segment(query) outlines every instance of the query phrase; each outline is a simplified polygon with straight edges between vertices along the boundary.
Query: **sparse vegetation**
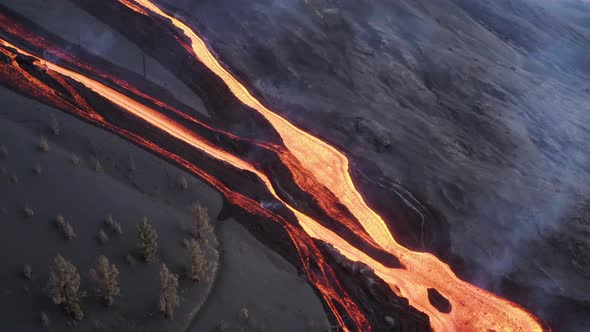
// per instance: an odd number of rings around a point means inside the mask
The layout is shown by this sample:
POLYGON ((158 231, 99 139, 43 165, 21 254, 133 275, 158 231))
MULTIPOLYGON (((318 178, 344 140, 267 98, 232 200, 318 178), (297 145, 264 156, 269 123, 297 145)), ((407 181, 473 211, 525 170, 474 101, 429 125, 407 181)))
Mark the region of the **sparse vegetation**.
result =
POLYGON ((185 190, 187 190, 189 185, 188 186, 188 181, 185 176, 181 176, 178 181, 179 188, 184 191, 185 190))
POLYGON ((23 213, 25 217, 25 218, 29 219, 33 217, 34 216, 34 212, 32 208, 29 206, 25 206, 23 209, 23 213))
POLYGON ((61 229, 61 228, 65 227, 65 219, 62 214, 58 215, 57 215, 56 219, 55 217, 56 226, 61 229))
POLYGON ((18 177, 16 175, 12 175, 9 180, 11 184, 17 184, 19 181, 18 177))
POLYGON ((70 158, 70 162, 75 166, 79 166, 81 162, 81 159, 76 155, 72 155, 70 158))
POLYGON ((117 267, 113 264, 110 264, 108 260, 105 256, 100 256, 97 261, 96 269, 91 269, 90 274, 97 287, 97 294, 102 297, 107 306, 111 306, 113 303, 116 296, 119 296, 120 290, 117 279, 119 274, 117 267))
POLYGON ((41 175, 43 171, 43 169, 40 163, 37 163, 33 168, 33 172, 37 175, 41 175))
POLYGON ((154 228, 148 221, 145 216, 142 221, 143 222, 137 223, 138 246, 139 251, 144 261, 148 263, 153 261, 157 254, 158 246, 158 236, 154 228))
POLYGON ((160 279, 161 283, 160 296, 160 310, 164 315, 170 319, 174 319, 175 310, 180 305, 180 300, 177 292, 178 286, 178 276, 170 271, 166 265, 167 264, 162 263, 160 270, 160 279))
POLYGON ((60 124, 57 118, 53 113, 51 116, 50 128, 53 135, 58 136, 60 133, 60 124))
POLYGON ((23 269, 23 277, 27 280, 29 281, 32 280, 32 269, 29 265, 25 265, 23 269))
POLYGON ((187 264, 186 268, 189 277, 192 281, 197 282, 203 281, 207 268, 207 264, 205 254, 199 243, 193 239, 189 239, 187 244, 187 264))
POLYGON ((193 203, 190 207, 190 210, 193 222, 191 232, 194 238, 202 240, 206 243, 208 237, 213 231, 213 227, 210 222, 207 208, 197 203, 193 203))
POLYGON ((71 240, 75 238, 77 236, 72 225, 71 224, 66 222, 64 217, 61 214, 56 217, 55 221, 58 228, 62 232, 64 236, 67 240, 71 240))
POLYGON ((99 241, 101 244, 105 244, 109 239, 108 235, 106 233, 103 229, 100 229, 97 236, 99 241))
POLYGON ((4 145, 0 145, 0 157, 5 158, 8 156, 8 150, 6 146, 4 145))
POLYGON ((72 225, 70 223, 66 223, 66 224, 63 230, 64 235, 67 240, 71 240, 77 237, 72 225))
POLYGON ((83 317, 83 313, 80 306, 80 276, 75 266, 60 255, 58 255, 54 260, 53 264, 51 267, 48 286, 53 303, 62 305, 66 312, 75 320, 81 320, 83 317))
POLYGON ((49 150, 49 144, 46 138, 45 137, 41 137, 38 147, 40 151, 44 152, 48 152, 49 150))
POLYGON ((119 222, 112 217, 112 215, 108 215, 106 219, 105 220, 105 225, 114 233, 118 235, 123 235, 123 231, 122 226, 119 222))

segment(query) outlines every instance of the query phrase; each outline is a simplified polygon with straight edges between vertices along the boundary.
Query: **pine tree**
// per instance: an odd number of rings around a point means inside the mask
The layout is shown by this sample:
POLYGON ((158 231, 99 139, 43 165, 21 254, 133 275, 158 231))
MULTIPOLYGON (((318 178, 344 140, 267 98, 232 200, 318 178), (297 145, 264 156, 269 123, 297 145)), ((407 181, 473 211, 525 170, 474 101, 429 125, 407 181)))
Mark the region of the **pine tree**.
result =
POLYGON ((161 284, 160 295, 160 311, 164 313, 169 319, 174 319, 174 314, 176 309, 179 305, 180 301, 179 297, 177 293, 178 285, 178 275, 175 274, 169 271, 168 267, 163 263, 162 263, 160 271, 161 284))
POLYGON ((207 268, 207 264, 205 254, 203 250, 199 244, 193 239, 187 240, 187 251, 188 255, 187 266, 186 266, 189 277, 194 281, 201 281, 204 279, 207 268))
POLYGON ((104 256, 101 255, 97 261, 96 269, 91 269, 90 274, 97 286, 97 291, 98 295, 102 296, 107 306, 112 305, 116 296, 119 296, 120 290, 117 279, 119 274, 117 267, 113 264, 109 264, 109 260, 104 256))
POLYGON ((200 239, 205 240, 213 231, 213 227, 210 222, 207 208, 197 203, 193 203, 190 208, 191 213, 193 218, 192 234, 195 239, 200 239))
POLYGON ((144 217, 142 222, 137 224, 138 240, 138 247, 141 255, 146 262, 152 262, 156 256, 158 248, 158 236, 152 225, 148 221, 146 217, 144 217))
POLYGON ((48 287, 50 291, 50 296, 54 303, 63 305, 66 312, 73 318, 80 321, 83 317, 83 313, 80 307, 80 276, 75 266, 60 255, 55 258, 51 269, 48 287))

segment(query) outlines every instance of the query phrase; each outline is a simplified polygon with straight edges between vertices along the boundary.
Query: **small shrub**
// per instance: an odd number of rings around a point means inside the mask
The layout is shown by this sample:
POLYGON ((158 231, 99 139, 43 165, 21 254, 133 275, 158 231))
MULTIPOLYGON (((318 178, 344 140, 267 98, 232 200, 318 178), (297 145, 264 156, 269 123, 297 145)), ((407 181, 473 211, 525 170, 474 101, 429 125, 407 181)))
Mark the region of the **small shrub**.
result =
POLYGON ((53 113, 51 116, 50 128, 53 135, 58 136, 60 133, 60 124, 57 118, 53 113))
POLYGON ((136 260, 134 256, 131 254, 127 254, 125 258, 128 265, 132 266, 136 264, 136 260))
POLYGON ((112 231, 116 234, 120 236, 123 235, 123 230, 122 225, 118 222, 116 223, 115 223, 112 229, 112 231))
POLYGON ((170 319, 174 319, 175 310, 180 305, 180 301, 177 290, 178 288, 178 275, 170 272, 166 264, 162 263, 160 270, 160 279, 161 283, 160 294, 160 310, 164 315, 170 319))
POLYGON ((64 228, 63 229, 63 233, 66 239, 69 240, 75 239, 77 236, 72 225, 70 223, 66 223, 64 228))
POLYGON ((56 226, 60 229, 62 229, 64 228, 66 224, 65 221, 65 217, 64 219, 63 215, 59 214, 55 219, 56 226))
POLYGON ((108 215, 105 219, 104 222, 107 227, 112 228, 115 222, 116 222, 112 215, 108 215))
POLYGON ((247 308, 246 307, 242 307, 240 311, 240 317, 245 320, 248 320, 249 318, 249 312, 247 308))
POLYGON ((81 162, 81 160, 78 156, 74 155, 73 154, 70 158, 70 162, 75 166, 79 166, 81 162))
POLYGON ((40 163, 37 163, 33 168, 33 172, 37 175, 41 175, 43 171, 43 169, 40 163))
POLYGON ((41 312, 41 315, 40 320, 43 327, 48 328, 51 324, 50 320, 46 313, 45 312, 41 312))
POLYGON ((32 208, 28 206, 24 207, 23 211, 25 218, 29 219, 33 217, 34 216, 34 212, 32 208))
POLYGON ((118 235, 123 235, 123 231, 122 226, 119 222, 112 217, 112 215, 109 215, 105 220, 105 224, 111 231, 112 232, 118 235))
POLYGON ((109 239, 108 235, 106 233, 103 229, 100 229, 97 236, 99 241, 101 244, 105 244, 109 239))
POLYGON ((8 157, 8 150, 6 146, 4 145, 0 145, 0 157, 4 158, 8 157))
POLYGON ((91 270, 90 274, 94 276, 93 280, 96 284, 97 288, 96 290, 97 294, 103 298, 104 302, 107 306, 111 306, 114 302, 114 298, 120 294, 120 290, 117 279, 119 274, 117 267, 113 264, 109 264, 108 259, 104 256, 100 256, 97 261, 96 268, 91 270))
POLYGON ((46 138, 42 136, 38 146, 39 150, 43 152, 48 152, 49 150, 49 144, 46 138))
POLYGON ((189 185, 187 180, 186 177, 182 176, 181 176, 178 181, 179 188, 184 191, 185 190, 187 190, 189 185))
POLYGON ((72 225, 71 224, 66 222, 64 217, 61 214, 56 217, 55 222, 56 220, 56 225, 61 232, 62 232, 64 236, 67 240, 71 240, 77 237, 77 236, 72 225))
POLYGON ((158 237, 157 233, 153 227, 148 221, 145 216, 142 221, 137 224, 138 248, 140 253, 144 260, 144 261, 148 263, 153 261, 157 254, 158 246, 158 237))
POLYGON ((83 313, 80 307, 80 276, 75 266, 70 262, 66 260, 59 254, 54 260, 53 264, 51 267, 48 288, 50 292, 50 297, 55 304, 61 304, 69 315, 76 320, 81 320, 83 317, 83 313))
POLYGON ((16 175, 12 175, 9 180, 11 184, 18 184, 19 180, 17 176, 16 175))
POLYGON ((224 332, 230 331, 230 324, 226 321, 222 320, 217 324, 216 329, 217 331, 224 332))
POLYGON ((32 280, 32 269, 29 265, 25 265, 23 269, 23 277, 27 280, 32 280))

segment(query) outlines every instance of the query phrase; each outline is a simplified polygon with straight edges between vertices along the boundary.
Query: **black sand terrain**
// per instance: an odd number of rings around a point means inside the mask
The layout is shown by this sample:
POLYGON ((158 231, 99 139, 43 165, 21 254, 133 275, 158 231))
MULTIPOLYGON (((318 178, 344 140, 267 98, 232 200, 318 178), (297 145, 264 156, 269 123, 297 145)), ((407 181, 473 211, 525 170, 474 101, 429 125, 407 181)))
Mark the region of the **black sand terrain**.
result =
POLYGON ((127 142, 46 106, 22 97, 2 88, 0 92, 1 117, 0 144, 7 153, 0 159, 1 177, 0 186, 2 230, 0 238, 6 259, 2 275, 1 318, 8 330, 33 331, 42 330, 41 313, 45 313, 51 322, 50 331, 64 331, 71 325, 60 307, 51 303, 47 288, 49 267, 56 255, 61 254, 78 268, 82 281, 81 287, 88 295, 81 300, 85 317, 75 330, 134 331, 159 331, 214 330, 219 327, 231 330, 298 331, 312 326, 323 330, 327 324, 323 308, 314 292, 291 265, 262 245, 232 219, 216 220, 222 204, 221 197, 212 189, 185 173, 127 142), (191 236, 187 230, 192 220, 188 207, 195 201, 208 208, 220 242, 219 251, 210 249, 206 259, 212 266, 207 275, 209 280, 194 284, 183 276, 187 254, 182 240, 191 236), (111 308, 105 308, 94 294, 94 287, 87 274, 99 255, 104 255, 119 268, 121 294, 111 308), (166 320, 158 310, 159 262, 165 262, 180 278, 181 304, 175 320, 166 320), (136 225, 145 215, 159 233, 159 259, 146 265, 136 254, 136 225), (61 214, 74 227, 76 238, 68 241, 56 225, 56 217, 61 214), (114 234, 104 223, 109 214, 122 224, 123 235, 114 234), (32 268, 32 281, 27 281, 22 273, 26 264, 32 268), (109 239, 101 244, 98 232, 105 229, 109 239), (48 149, 45 153, 39 146, 43 136, 47 139, 48 149), (189 189, 183 190, 179 184, 182 177, 187 179, 189 189), (52 129, 54 123, 59 123, 59 134, 55 136, 52 129), (25 208, 30 208, 34 214, 27 218, 25 208), (135 263, 129 264, 127 254, 133 255, 135 263), (96 159, 100 162, 102 170, 96 171, 96 159))

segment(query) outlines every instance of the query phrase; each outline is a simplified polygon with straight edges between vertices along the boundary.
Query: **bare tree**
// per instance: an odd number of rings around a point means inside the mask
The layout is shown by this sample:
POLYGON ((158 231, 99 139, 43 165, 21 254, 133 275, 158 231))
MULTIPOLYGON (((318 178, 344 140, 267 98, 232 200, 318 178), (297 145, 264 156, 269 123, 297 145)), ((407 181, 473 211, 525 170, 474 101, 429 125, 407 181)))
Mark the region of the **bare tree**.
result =
POLYGON ((149 263, 155 258, 157 253, 158 247, 158 236, 154 228, 148 221, 146 217, 144 217, 142 222, 137 224, 138 242, 138 246, 140 253, 145 261, 149 263))
POLYGON ((106 305, 110 306, 114 303, 114 298, 120 294, 120 290, 117 279, 119 274, 117 267, 113 264, 109 264, 109 260, 104 256, 101 255, 97 261, 96 268, 90 270, 90 275, 97 287, 97 294, 103 298, 106 305))
POLYGON ((55 304, 61 304, 69 315, 76 320, 81 320, 83 317, 83 313, 80 307, 80 276, 75 266, 60 255, 55 258, 51 268, 48 286, 50 293, 50 297, 55 304))
POLYGON ((186 242, 187 252, 187 264, 186 268, 189 276, 193 281, 201 281, 204 279, 207 268, 207 264, 205 254, 199 243, 193 239, 191 239, 186 242))
POLYGON ((160 270, 161 285, 160 294, 160 311, 166 315, 170 319, 174 319, 174 315, 176 308, 180 305, 180 300, 177 292, 178 286, 178 275, 170 272, 166 264, 162 263, 160 270))

